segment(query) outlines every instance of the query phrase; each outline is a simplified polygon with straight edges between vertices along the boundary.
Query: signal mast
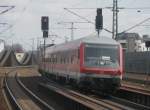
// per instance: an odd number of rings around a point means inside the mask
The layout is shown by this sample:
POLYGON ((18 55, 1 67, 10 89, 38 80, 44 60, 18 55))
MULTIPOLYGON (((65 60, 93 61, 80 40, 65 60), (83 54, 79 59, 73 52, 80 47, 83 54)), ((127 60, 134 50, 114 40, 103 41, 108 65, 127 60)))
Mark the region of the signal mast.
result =
POLYGON ((99 36, 100 31, 103 29, 103 19, 102 12, 102 8, 98 8, 97 11, 97 13, 95 21, 95 27, 98 34, 98 38, 99 36))

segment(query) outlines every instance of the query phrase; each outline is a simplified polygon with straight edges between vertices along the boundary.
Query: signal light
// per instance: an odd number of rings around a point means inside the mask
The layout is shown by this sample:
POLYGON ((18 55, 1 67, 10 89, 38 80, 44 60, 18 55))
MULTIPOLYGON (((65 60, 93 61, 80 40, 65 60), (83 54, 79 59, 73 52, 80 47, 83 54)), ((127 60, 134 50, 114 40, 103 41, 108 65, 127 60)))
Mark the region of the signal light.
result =
POLYGON ((145 45, 147 48, 150 47, 150 41, 146 41, 145 44, 145 45))
POLYGON ((97 11, 96 20, 95 21, 96 23, 95 24, 96 30, 102 30, 103 28, 103 19, 102 12, 102 8, 98 8, 97 11))
POLYGON ((102 15, 102 8, 98 8, 97 11, 97 15, 102 15))
POLYGON ((44 30, 48 30, 49 28, 49 20, 48 16, 42 16, 41 21, 41 28, 44 32, 44 30))

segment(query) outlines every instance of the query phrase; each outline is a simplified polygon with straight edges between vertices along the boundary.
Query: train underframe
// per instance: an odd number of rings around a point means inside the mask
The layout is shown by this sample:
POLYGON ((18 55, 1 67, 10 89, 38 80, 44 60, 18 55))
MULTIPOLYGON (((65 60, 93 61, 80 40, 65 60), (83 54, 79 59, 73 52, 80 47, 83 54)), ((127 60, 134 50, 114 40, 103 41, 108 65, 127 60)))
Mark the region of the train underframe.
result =
POLYGON ((120 87, 121 83, 120 84, 121 80, 118 78, 105 78, 97 77, 99 78, 95 77, 82 77, 80 81, 80 85, 81 87, 93 90, 99 91, 103 93, 113 93, 120 87))
POLYGON ((51 79, 56 81, 61 84, 68 84, 74 86, 72 87, 76 87, 86 90, 86 89, 89 90, 93 90, 98 91, 102 93, 110 94, 114 93, 120 86, 121 84, 121 80, 118 76, 117 78, 115 77, 106 78, 98 77, 94 77, 90 75, 85 75, 78 78, 77 79, 73 78, 69 78, 69 76, 57 76, 57 75, 53 73, 54 74, 47 72, 43 72, 45 71, 40 70, 40 73, 43 73, 41 74, 51 79))

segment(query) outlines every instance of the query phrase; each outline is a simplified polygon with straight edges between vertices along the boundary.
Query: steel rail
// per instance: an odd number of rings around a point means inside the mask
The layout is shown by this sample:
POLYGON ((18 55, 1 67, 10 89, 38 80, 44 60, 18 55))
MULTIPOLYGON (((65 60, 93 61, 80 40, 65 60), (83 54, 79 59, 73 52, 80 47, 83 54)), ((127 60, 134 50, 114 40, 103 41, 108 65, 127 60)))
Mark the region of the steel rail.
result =
POLYGON ((23 90, 29 94, 29 96, 30 96, 35 100, 37 100, 37 103, 41 104, 45 109, 50 110, 55 110, 55 109, 42 100, 37 96, 23 84, 20 79, 19 80, 17 73, 15 76, 17 82, 23 90))
MULTIPOLYGON (((27 96, 31 96, 29 97, 33 98, 33 102, 34 102, 40 106, 41 107, 43 107, 41 109, 45 108, 43 109, 46 110, 56 110, 50 106, 39 98, 24 86, 23 84, 19 79, 19 77, 18 79, 16 74, 15 73, 15 77, 14 77, 16 81, 16 83, 21 87, 19 88, 23 90, 23 92, 27 93, 27 96)), ((8 85, 7 76, 8 78, 8 73, 9 73, 12 71, 8 72, 5 76, 4 80, 5 88, 7 89, 5 89, 13 106, 14 109, 15 107, 15 110, 23 110, 23 109, 13 94, 13 93, 8 85)))
POLYGON ((129 101, 124 99, 113 96, 110 96, 112 99, 120 103, 124 103, 123 104, 134 108, 135 109, 146 110, 150 110, 150 107, 148 106, 147 106, 140 104, 129 101))
POLYGON ((115 106, 119 108, 124 110, 125 109, 126 110, 131 109, 129 110, 134 109, 132 110, 137 109, 146 110, 150 110, 150 107, 148 106, 147 106, 140 104, 132 102, 133 101, 125 100, 125 99, 110 95, 109 94, 109 99, 111 100, 105 99, 107 100, 101 99, 102 98, 97 95, 91 95, 93 96, 89 96, 95 99, 99 100, 113 106, 115 106))
POLYGON ((9 87, 7 81, 7 74, 5 74, 4 83, 6 92, 10 99, 12 104, 14 104, 15 109, 18 110, 24 110, 22 108, 18 103, 12 92, 9 87))
MULTIPOLYGON (((133 101, 126 100, 122 98, 114 97, 116 96, 111 96, 109 95, 111 99, 112 100, 105 99, 107 100, 93 97, 90 97, 94 99, 102 102, 106 104, 104 105, 110 105, 108 106, 116 107, 115 110, 118 108, 119 109, 125 110, 132 109, 137 109, 150 110, 150 107, 140 104, 132 102, 133 101)), ((45 77, 46 80, 52 83, 57 85, 58 84, 54 82, 46 78, 45 77)), ((73 92, 73 94, 76 93, 74 94, 79 94, 82 95, 80 93, 70 90, 69 91, 69 92, 73 92)), ((52 87, 53 90, 55 87, 52 87)))
MULTIPOLYGON (((85 101, 86 99, 87 101, 87 99, 92 102, 104 107, 108 109, 118 110, 122 110, 124 109, 119 106, 117 106, 113 104, 107 103, 101 99, 102 100, 98 100, 94 98, 87 96, 89 97, 86 96, 85 101)), ((84 98, 85 96, 85 95, 82 94, 82 95, 73 91, 70 92, 74 92, 72 93, 76 95, 74 96, 81 96, 79 97, 84 98)))
POLYGON ((83 105, 87 107, 88 108, 95 110, 102 109, 121 110, 126 110, 131 107, 125 107, 125 106, 123 107, 116 104, 112 104, 107 102, 106 104, 106 102, 102 100, 98 100, 96 99, 85 95, 72 90, 69 90, 65 88, 59 86, 55 84, 44 84, 42 83, 39 85, 45 88, 47 88, 67 98, 83 105))
POLYGON ((133 109, 132 108, 119 103, 117 103, 113 101, 107 99, 103 99, 97 96, 93 95, 92 96, 88 96, 95 99, 99 101, 101 101, 107 104, 118 108, 122 110, 126 110, 130 109, 131 110, 135 110, 133 109))
POLYGON ((150 91, 136 87, 123 84, 122 85, 120 89, 123 90, 125 90, 137 93, 145 95, 150 96, 150 91))

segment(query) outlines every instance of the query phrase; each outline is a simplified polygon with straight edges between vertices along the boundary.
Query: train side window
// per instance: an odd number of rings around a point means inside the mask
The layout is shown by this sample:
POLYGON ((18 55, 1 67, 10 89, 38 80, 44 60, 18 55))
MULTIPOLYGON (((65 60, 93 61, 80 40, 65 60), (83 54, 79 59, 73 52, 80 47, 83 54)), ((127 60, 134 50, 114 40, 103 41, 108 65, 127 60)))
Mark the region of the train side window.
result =
POLYGON ((55 65, 57 63, 56 60, 57 56, 56 58, 56 54, 54 60, 55 58, 55 65))
POLYGON ((52 58, 52 63, 54 63, 54 58, 52 58))
POLYGON ((53 65, 55 62, 55 60, 53 56, 52 61, 53 59, 53 65))
POLYGON ((55 59, 55 63, 57 64, 57 56, 55 59))
POLYGON ((61 64, 63 64, 63 57, 61 57, 61 64))
POLYGON ((65 64, 65 56, 63 59, 63 63, 65 64))
POLYGON ((59 53, 58 60, 59 64, 61 64, 61 58, 59 53))
POLYGON ((71 57, 71 64, 73 64, 73 54, 71 57))
POLYGON ((58 55, 56 55, 56 65, 58 62, 58 55))
POLYGON ((53 60, 51 56, 51 63, 53 63, 53 60))
POLYGON ((65 57, 65 64, 67 64, 67 57, 65 57))
POLYGON ((64 56, 62 59, 62 63, 64 64, 64 56))
POLYGON ((62 64, 62 58, 60 54, 60 64, 62 64))
POLYGON ((67 57, 67 62, 69 65, 69 57, 67 57))
POLYGON ((71 64, 71 55, 69 58, 69 64, 71 64))
POLYGON ((60 63, 60 56, 58 54, 57 58, 57 62, 60 63))
POLYGON ((62 64, 64 64, 64 58, 62 56, 62 64))
POLYGON ((69 62, 69 58, 67 56, 67 65, 69 62))

